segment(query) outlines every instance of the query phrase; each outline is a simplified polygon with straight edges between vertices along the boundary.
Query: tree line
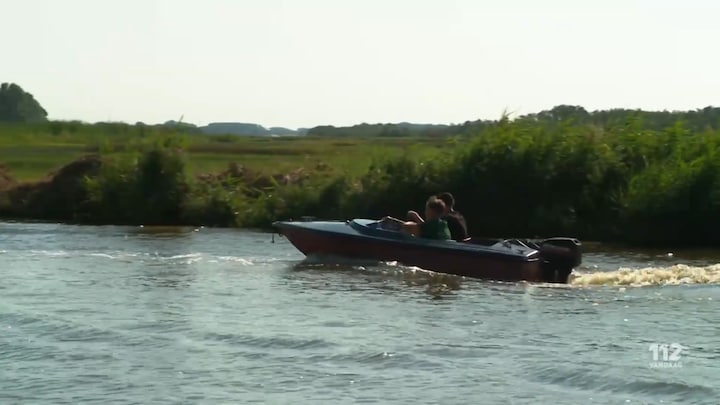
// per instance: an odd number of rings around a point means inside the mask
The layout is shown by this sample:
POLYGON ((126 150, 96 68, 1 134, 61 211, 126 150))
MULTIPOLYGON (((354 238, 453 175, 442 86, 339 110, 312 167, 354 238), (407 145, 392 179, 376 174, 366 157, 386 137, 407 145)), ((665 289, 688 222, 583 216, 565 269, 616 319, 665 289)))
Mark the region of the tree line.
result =
MULTIPOLYGON (((247 135, 303 135, 323 137, 399 137, 472 136, 508 118, 503 116, 499 120, 480 119, 452 125, 441 124, 391 123, 363 124, 341 127, 323 125, 296 131, 285 128, 272 128, 268 130, 256 124, 240 123, 214 123, 204 127, 196 127, 195 125, 171 120, 159 125, 190 133, 222 134, 227 133, 241 133, 247 135)), ((638 109, 615 109, 588 111, 581 106, 569 105, 559 105, 550 109, 517 117, 513 121, 536 123, 542 125, 555 125, 571 123, 577 125, 594 126, 611 130, 629 125, 650 130, 660 131, 673 126, 681 122, 684 128, 695 132, 720 129, 720 108, 710 106, 690 111, 646 111, 638 109)), ((33 123, 47 121, 47 112, 33 96, 14 83, 3 83, 0 87, 0 123, 33 123)), ((136 128, 149 126, 138 121, 136 128)))

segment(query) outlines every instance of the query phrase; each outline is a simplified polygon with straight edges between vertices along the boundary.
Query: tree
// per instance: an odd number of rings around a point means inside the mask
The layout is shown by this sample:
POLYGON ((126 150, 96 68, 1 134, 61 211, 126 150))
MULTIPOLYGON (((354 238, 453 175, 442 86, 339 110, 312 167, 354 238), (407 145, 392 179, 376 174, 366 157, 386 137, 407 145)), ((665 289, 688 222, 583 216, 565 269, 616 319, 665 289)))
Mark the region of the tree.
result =
POLYGON ((574 120, 575 123, 582 124, 591 116, 582 106, 564 105, 558 105, 547 111, 543 111, 537 114, 538 118, 544 121, 565 121, 574 120))
POLYGON ((12 83, 3 83, 0 86, 0 122, 9 122, 13 123, 24 122, 41 122, 47 120, 47 112, 35 99, 32 94, 25 92, 19 85, 12 83))

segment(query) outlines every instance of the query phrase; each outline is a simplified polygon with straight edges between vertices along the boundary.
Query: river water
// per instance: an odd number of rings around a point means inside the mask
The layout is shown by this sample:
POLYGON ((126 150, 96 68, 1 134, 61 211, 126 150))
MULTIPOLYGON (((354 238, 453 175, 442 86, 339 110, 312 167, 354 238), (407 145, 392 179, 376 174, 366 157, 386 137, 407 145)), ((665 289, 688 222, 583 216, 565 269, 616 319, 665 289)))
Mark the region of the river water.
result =
POLYGON ((0 404, 100 403, 105 404, 231 403, 536 404, 719 404, 720 396, 720 254, 711 252, 624 251, 586 245, 584 263, 569 286, 489 282, 436 274, 391 263, 325 263, 305 258, 284 239, 257 232, 195 228, 90 227, 48 224, 0 223, 0 404))

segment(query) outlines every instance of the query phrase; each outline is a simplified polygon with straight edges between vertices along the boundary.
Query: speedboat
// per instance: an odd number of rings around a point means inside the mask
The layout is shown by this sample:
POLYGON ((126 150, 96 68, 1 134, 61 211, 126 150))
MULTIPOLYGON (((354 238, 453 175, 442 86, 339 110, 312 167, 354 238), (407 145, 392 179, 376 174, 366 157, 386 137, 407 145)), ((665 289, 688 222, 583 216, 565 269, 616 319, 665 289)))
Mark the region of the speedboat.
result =
POLYGON ((539 240, 469 238, 463 241, 426 239, 405 234, 395 224, 369 219, 357 219, 342 221, 320 221, 305 216, 301 221, 277 221, 272 224, 279 234, 284 236, 300 251, 307 256, 326 256, 373 260, 383 262, 393 261, 408 266, 414 266, 426 270, 474 278, 502 281, 520 281, 554 283, 567 283, 574 268, 580 265, 582 257, 580 241, 574 238, 558 237, 539 240))

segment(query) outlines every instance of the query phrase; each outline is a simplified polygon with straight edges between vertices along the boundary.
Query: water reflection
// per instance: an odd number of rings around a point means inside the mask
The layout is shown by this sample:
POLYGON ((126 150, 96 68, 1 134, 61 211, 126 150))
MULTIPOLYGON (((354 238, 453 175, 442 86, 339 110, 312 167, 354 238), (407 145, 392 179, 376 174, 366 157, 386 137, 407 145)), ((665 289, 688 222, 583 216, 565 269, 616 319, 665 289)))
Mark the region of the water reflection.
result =
POLYGON ((309 288, 330 290, 351 289, 373 289, 382 291, 393 290, 407 290, 403 287, 425 287, 424 292, 434 297, 439 297, 452 294, 455 290, 459 290, 466 278, 458 276, 428 271, 417 268, 402 266, 395 263, 384 263, 361 261, 350 262, 346 260, 342 262, 332 261, 320 262, 315 258, 310 258, 286 267, 286 271, 282 278, 286 280, 298 283, 304 288, 309 288))
POLYGON ((622 246, 596 243, 583 243, 583 264, 599 264, 602 269, 615 270, 619 267, 670 266, 680 264, 699 266, 705 266, 720 263, 720 251, 716 249, 694 248, 663 249, 659 248, 630 248, 622 246))
POLYGON ((193 235, 193 233, 198 232, 205 227, 194 227, 172 226, 140 226, 136 227, 128 228, 128 235, 135 236, 149 236, 153 238, 167 238, 171 239, 178 238, 186 238, 193 235))
POLYGON ((194 271, 178 271, 175 269, 172 271, 165 271, 151 272, 150 269, 146 269, 143 273, 135 277, 135 282, 140 285, 147 288, 148 290, 152 290, 158 287, 162 288, 183 289, 190 287, 195 278, 194 271))

